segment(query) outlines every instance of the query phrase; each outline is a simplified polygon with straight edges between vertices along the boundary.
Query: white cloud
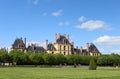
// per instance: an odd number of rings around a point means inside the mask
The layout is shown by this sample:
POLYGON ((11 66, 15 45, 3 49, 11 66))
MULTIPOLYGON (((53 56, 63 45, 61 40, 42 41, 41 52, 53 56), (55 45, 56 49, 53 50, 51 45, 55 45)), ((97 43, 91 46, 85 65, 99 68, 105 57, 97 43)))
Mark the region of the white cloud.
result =
POLYGON ((82 22, 86 20, 86 17, 82 16, 77 20, 80 22, 82 22))
POLYGON ((120 50, 112 50, 111 53, 120 53, 120 50))
POLYGON ((93 41, 95 43, 101 44, 114 45, 120 45, 120 36, 109 36, 105 35, 107 36, 102 36, 93 41))
POLYGON ((70 25, 70 22, 61 22, 57 25, 62 26, 66 26, 70 25))
POLYGON ((27 42, 27 46, 32 44, 36 44, 37 46, 41 46, 45 48, 46 48, 46 43, 44 42, 27 42))
POLYGON ((11 50, 12 46, 7 46, 9 47, 7 48, 9 53, 11 50))
POLYGON ((61 9, 57 11, 52 13, 53 16, 58 17, 56 16, 61 16, 63 11, 62 9, 61 9))
POLYGON ((99 20, 93 21, 95 20, 90 20, 88 21, 76 26, 78 28, 83 29, 87 29, 89 31, 97 30, 97 29, 110 30, 110 28, 108 24, 103 21, 99 20))
POLYGON ((34 0, 33 3, 34 5, 38 5, 39 1, 40 0, 34 0))

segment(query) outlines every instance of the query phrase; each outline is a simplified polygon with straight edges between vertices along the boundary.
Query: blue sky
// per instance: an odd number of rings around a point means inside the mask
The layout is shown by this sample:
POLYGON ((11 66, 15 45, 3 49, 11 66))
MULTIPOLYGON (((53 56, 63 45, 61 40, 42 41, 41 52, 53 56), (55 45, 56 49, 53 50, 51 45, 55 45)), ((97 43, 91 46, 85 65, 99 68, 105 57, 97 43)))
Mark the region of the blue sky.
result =
POLYGON ((120 25, 120 8, 119 10, 120 4, 120 0, 0 0, 0 47, 10 47, 13 43, 16 38, 22 37, 26 37, 27 38, 27 42, 38 42, 42 45, 45 46, 45 40, 48 39, 50 43, 51 41, 53 44, 54 40, 54 37, 55 33, 68 34, 71 36, 71 42, 73 41, 75 42, 75 46, 83 46, 84 49, 87 42, 93 42, 103 54, 106 54, 114 52, 120 54, 120 31, 119 33, 120 25))

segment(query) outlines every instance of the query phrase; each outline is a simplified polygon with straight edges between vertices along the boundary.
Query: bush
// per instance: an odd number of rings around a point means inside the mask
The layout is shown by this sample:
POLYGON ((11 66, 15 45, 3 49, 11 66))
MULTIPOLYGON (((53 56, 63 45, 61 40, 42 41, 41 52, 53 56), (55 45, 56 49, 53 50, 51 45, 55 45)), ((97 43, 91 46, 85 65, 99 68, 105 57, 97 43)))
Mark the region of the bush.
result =
POLYGON ((55 55, 49 54, 45 54, 44 56, 45 64, 48 65, 55 65, 56 59, 54 56, 55 55))
POLYGON ((64 65, 62 64, 66 63, 66 57, 64 55, 60 54, 55 54, 54 56, 56 60, 55 63, 57 65, 64 65))
POLYGON ((95 60, 92 58, 90 61, 89 66, 89 70, 96 70, 97 68, 97 66, 95 60))

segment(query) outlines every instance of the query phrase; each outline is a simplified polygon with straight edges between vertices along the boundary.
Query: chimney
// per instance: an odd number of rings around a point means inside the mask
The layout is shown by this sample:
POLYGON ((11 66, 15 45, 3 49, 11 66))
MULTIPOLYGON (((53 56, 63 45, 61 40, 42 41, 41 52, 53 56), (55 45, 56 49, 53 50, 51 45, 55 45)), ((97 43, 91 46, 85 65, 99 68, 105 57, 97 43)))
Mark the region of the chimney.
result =
POLYGON ((24 43, 26 48, 26 38, 24 38, 24 43))
POLYGON ((30 43, 28 43, 28 46, 30 46, 30 43))
POLYGON ((57 38, 58 40, 60 37, 60 33, 58 33, 57 38))
POLYGON ((76 46, 76 49, 78 49, 78 46, 76 46))
POLYGON ((83 49, 81 45, 80 50, 81 54, 82 53, 82 49, 83 49))
POLYGON ((70 36, 68 34, 68 41, 70 41, 70 36))
POLYGON ((73 47, 74 49, 74 42, 71 43, 73 47))
POLYGON ((48 46, 48 40, 46 40, 46 51, 48 48, 47 49, 48 46))
POLYGON ((55 34, 55 44, 57 41, 57 34, 55 34))
POLYGON ((87 42, 86 47, 87 52, 89 52, 89 42, 88 44, 87 42))
POLYGON ((74 42, 72 42, 73 47, 74 46, 74 42))
POLYGON ((66 39, 66 34, 64 34, 64 35, 66 39))

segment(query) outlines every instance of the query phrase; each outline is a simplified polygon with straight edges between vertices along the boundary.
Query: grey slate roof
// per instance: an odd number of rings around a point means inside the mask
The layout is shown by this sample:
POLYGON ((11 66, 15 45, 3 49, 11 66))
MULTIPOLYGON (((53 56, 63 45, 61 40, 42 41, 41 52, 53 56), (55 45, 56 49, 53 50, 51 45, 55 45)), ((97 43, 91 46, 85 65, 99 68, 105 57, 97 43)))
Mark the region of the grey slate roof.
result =
POLYGON ((13 49, 17 48, 18 50, 20 48, 25 49, 26 48, 24 43, 22 39, 23 38, 17 38, 14 42, 12 46, 13 49))
POLYGON ((96 46, 92 43, 91 43, 89 48, 90 52, 95 53, 100 53, 96 46))
POLYGON ((63 44, 70 44, 68 40, 65 36, 61 35, 60 34, 60 39, 59 37, 56 41, 56 43, 63 44), (65 39, 65 43, 64 41, 65 39))
POLYGON ((56 50, 53 44, 51 43, 49 43, 47 47, 47 50, 56 50))
POLYGON ((27 51, 32 52, 38 53, 41 52, 45 52, 46 51, 43 47, 37 46, 28 46, 27 51))

